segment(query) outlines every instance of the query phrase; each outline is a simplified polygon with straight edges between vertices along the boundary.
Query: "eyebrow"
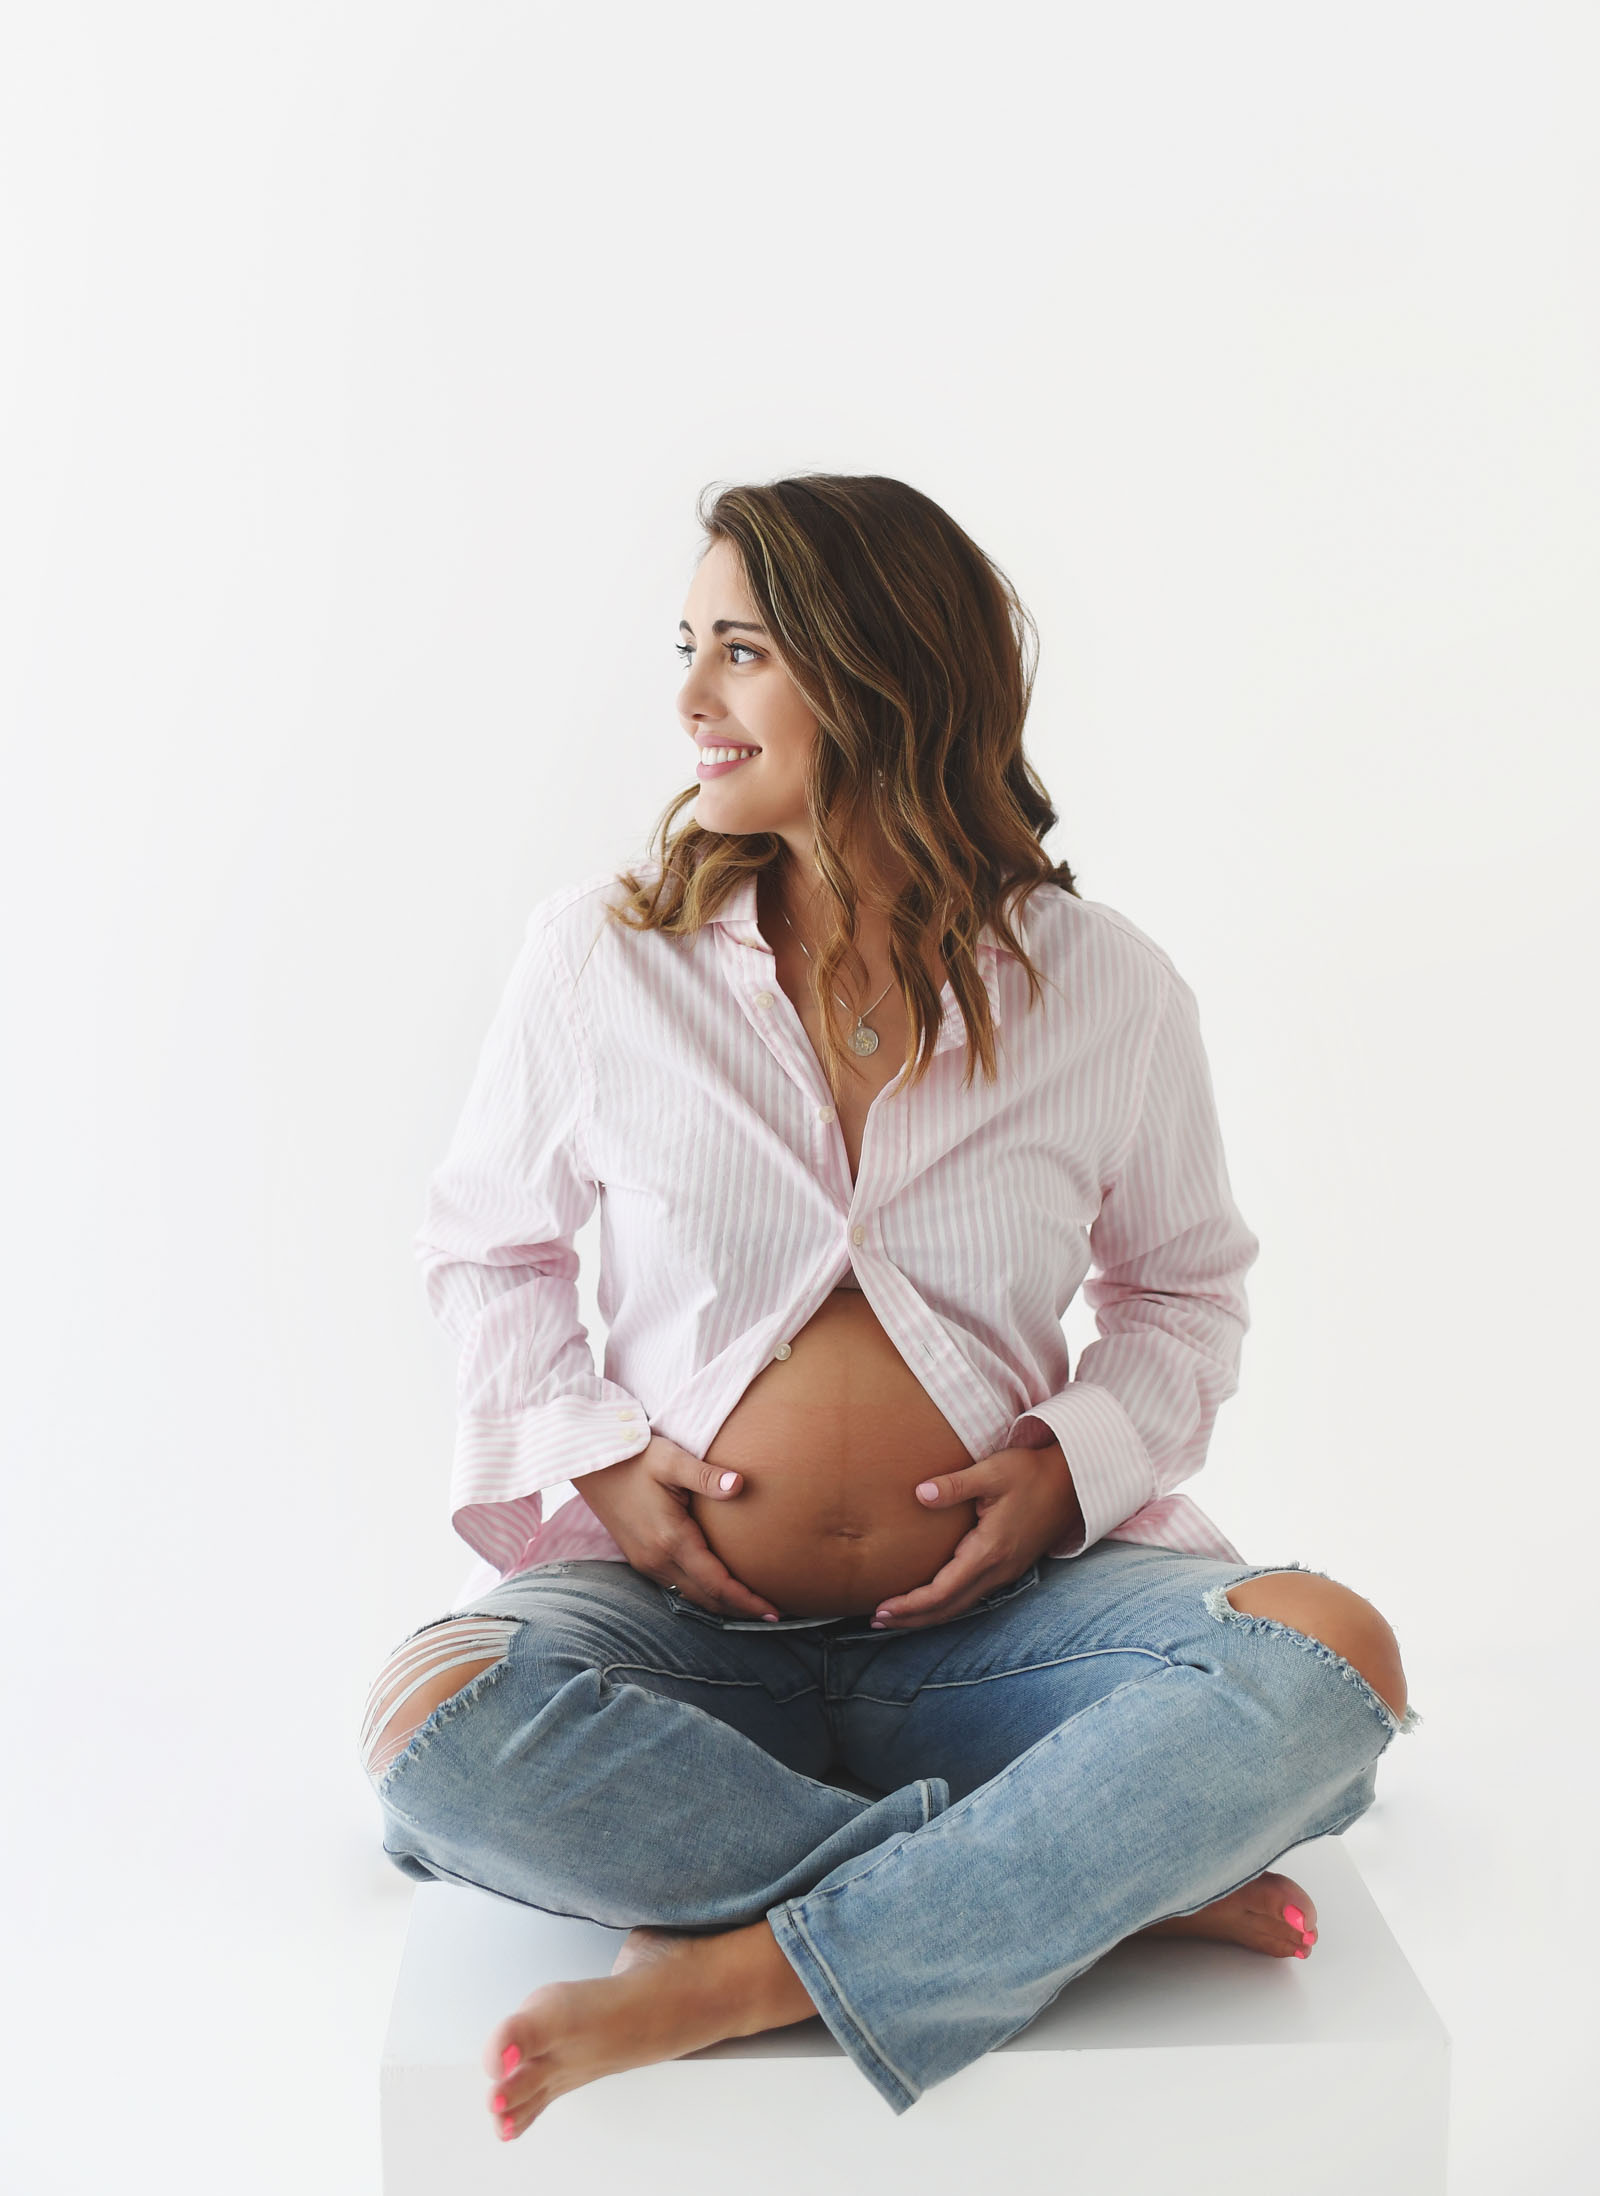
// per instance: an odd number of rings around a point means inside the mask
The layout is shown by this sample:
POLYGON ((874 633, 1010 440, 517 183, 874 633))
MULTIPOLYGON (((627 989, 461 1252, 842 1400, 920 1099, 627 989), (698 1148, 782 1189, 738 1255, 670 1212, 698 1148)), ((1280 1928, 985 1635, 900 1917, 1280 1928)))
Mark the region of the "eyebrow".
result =
MULTIPOLYGON (((755 622, 723 618, 714 621, 711 629, 713 633, 718 635, 734 629, 752 630, 766 637, 767 629, 755 622)), ((693 629, 685 619, 679 619, 679 630, 693 634, 693 629)))

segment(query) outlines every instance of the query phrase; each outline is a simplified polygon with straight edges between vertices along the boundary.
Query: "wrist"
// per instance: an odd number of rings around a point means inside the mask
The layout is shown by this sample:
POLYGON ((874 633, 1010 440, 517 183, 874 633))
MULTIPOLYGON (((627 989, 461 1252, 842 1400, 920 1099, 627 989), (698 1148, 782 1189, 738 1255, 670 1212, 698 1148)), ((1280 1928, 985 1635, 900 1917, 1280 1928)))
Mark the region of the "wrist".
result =
MULTIPOLYGON (((575 1475, 571 1483, 576 1493, 589 1503, 591 1509, 596 1508, 591 1497, 601 1483, 607 1483, 617 1469, 616 1464, 594 1468, 575 1475)), ((626 1463, 634 1459, 625 1459, 626 1463)))
POLYGON ((1058 1439, 1053 1437, 1041 1450, 1033 1453, 1055 1481, 1057 1494, 1056 1529, 1049 1542, 1051 1548, 1064 1543, 1073 1548, 1080 1547, 1087 1531, 1071 1468, 1058 1439))

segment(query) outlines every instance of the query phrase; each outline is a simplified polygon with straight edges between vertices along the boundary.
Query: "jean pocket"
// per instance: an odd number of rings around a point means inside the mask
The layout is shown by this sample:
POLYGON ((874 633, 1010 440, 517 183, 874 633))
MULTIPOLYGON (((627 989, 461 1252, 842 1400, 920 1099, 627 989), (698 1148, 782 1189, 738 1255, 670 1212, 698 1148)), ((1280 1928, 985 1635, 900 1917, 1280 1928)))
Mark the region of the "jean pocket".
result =
POLYGON ((1041 1574, 1041 1564, 1036 1561, 1018 1577, 981 1598, 966 1615, 977 1615, 1003 1604, 1038 1585, 1041 1574))

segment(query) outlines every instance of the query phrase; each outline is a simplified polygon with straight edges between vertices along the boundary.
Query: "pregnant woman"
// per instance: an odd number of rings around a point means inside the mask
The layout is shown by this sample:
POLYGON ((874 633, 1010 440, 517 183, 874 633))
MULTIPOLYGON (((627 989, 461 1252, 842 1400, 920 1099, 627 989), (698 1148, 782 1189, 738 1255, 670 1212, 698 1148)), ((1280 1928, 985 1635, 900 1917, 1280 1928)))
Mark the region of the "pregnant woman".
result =
POLYGON ((679 723, 698 750, 696 785, 667 807, 652 861, 554 893, 535 908, 416 1242, 431 1307, 460 1348, 452 1523, 482 1560, 454 1608, 405 1638, 372 1683, 360 1744, 392 1860, 403 1870, 629 1929, 612 1975, 540 1987, 486 2039, 487 2104, 501 2138, 518 2136, 555 2096, 606 2073, 818 2015, 894 2112, 1016 2033, 1114 1944, 1136 1931, 1219 1937, 1305 1959, 1317 1937, 1311 1898, 1269 1864, 1302 1839, 1342 1830, 1371 1803, 1378 1755, 1414 1718, 1392 1629, 1357 1592, 1295 1565, 1251 1566, 1178 1487, 1202 1467, 1218 1408, 1236 1390, 1254 1238, 1232 1200, 1193 993, 1163 949, 1041 851, 1057 816, 1023 753, 1032 625, 1005 576, 934 502, 895 479, 817 474, 721 492, 683 609, 679 723), (575 1235, 600 1199, 603 1371, 577 1316, 575 1235), (1071 1377, 1060 1316, 1081 1285, 1099 1329, 1071 1377), (546 1517, 541 1494, 570 1480, 576 1496, 546 1517))

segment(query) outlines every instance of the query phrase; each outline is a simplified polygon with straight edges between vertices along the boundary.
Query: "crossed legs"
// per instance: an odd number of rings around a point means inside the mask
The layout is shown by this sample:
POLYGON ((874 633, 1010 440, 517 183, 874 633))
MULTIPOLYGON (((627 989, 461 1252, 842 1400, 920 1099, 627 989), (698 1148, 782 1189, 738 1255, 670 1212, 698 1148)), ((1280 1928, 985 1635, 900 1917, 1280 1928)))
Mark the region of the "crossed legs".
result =
MULTIPOLYGON (((553 2097, 600 2074, 695 2049, 706 2042, 804 2019, 823 2009, 766 1918, 689 1934, 663 1927, 633 1929, 608 1980, 546 1986, 500 2024, 486 2046, 485 2070, 499 2082, 490 2103, 504 2136, 519 2134, 553 2097)), ((363 1735, 369 1769, 380 1775, 437 1707, 464 1691, 504 1658, 517 1621, 475 1615, 429 1627, 399 1651, 373 1686, 363 1735)), ((1264 1618, 1326 1648, 1357 1672, 1398 1720, 1406 1708, 1406 1685, 1393 1633, 1375 1609, 1348 1589, 1309 1573, 1263 1573, 1227 1588, 1228 1607, 1242 1617, 1264 1618)), ((1282 1954, 1306 1951, 1315 1934, 1312 1903, 1288 1879, 1261 1873, 1208 1904, 1151 1925, 1154 1933, 1220 1935, 1282 1954)), ((864 1865, 846 1858, 820 1888, 864 1865)))

